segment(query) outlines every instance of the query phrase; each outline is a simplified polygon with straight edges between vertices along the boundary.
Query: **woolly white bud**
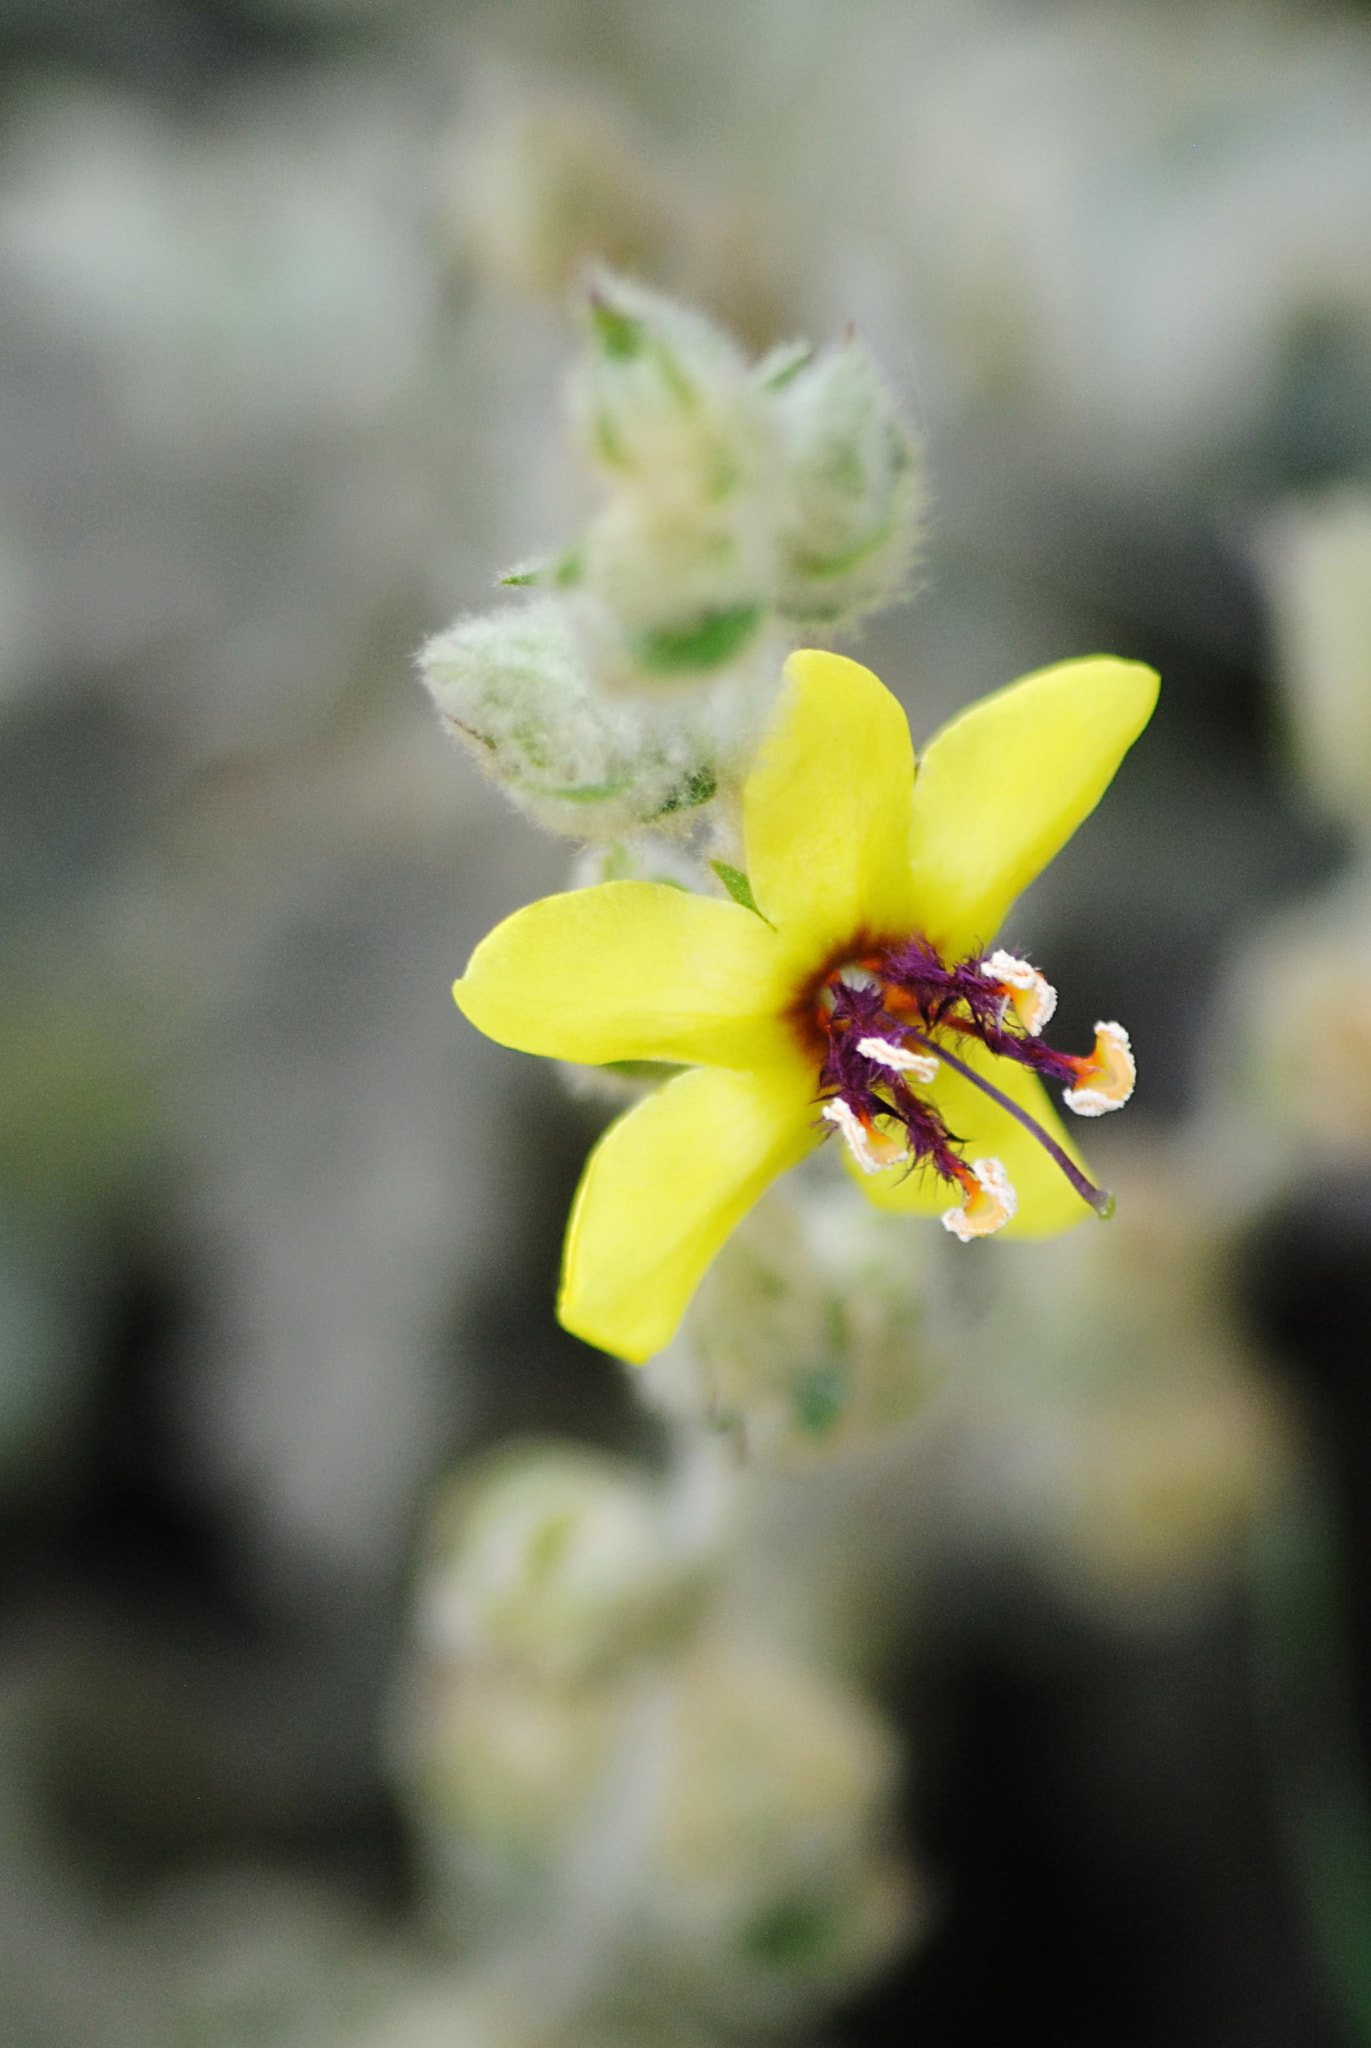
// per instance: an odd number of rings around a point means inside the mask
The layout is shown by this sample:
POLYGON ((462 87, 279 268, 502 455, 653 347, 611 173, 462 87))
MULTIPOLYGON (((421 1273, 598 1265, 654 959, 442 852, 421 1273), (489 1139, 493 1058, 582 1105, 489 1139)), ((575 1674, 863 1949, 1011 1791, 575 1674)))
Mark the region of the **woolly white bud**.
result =
POLYGON ((680 1339, 646 1367, 636 1382, 649 1399, 672 1411, 743 1432, 751 1449, 789 1458, 822 1456, 897 1425, 929 1398, 941 1379, 944 1364, 925 1334, 921 1240, 839 1188, 798 1202, 775 1191, 764 1197, 726 1244, 701 1284, 680 1339))
POLYGON ((748 375, 744 358, 730 338, 705 316, 623 278, 600 271, 593 282, 587 306, 588 347, 571 386, 572 421, 587 459, 613 484, 626 482, 656 490, 665 474, 675 489, 717 499, 736 489, 746 466, 746 445, 767 437, 766 409, 748 375))
POLYGON ((429 1837, 434 1862, 457 1878, 467 1916, 474 1905, 498 1911, 519 1894, 532 1876, 565 1854, 565 1837, 596 1795, 622 1723, 623 1707, 615 1689, 599 1685, 530 1683, 523 1674, 496 1666, 461 1668, 438 1665, 411 1688, 393 1738, 399 1775, 422 1832, 429 1837))
POLYGON ((775 522, 776 420, 731 340, 704 318, 627 282, 604 275, 592 291, 589 309, 591 348, 572 389, 572 413, 586 454, 609 485, 609 496, 577 551, 578 582, 618 626, 623 664, 641 680, 692 676, 722 669, 738 658, 759 635, 769 616, 776 585, 775 522))
POLYGON ((485 121, 462 123, 439 164, 438 225, 494 282, 520 292, 561 293, 570 288, 580 267, 593 260, 652 269, 677 238, 670 196, 603 106, 560 90, 554 97, 496 107, 485 121))
POLYGON ((482 617, 466 618, 428 642, 418 657, 421 673, 449 731, 464 742, 480 764, 517 803, 551 831, 601 841, 694 810, 714 797, 728 752, 741 741, 717 717, 709 730, 708 705, 679 700, 657 707, 597 692, 565 608, 549 597, 482 617))
POLYGON ((782 578, 779 606, 785 616, 804 623, 850 621, 898 596, 908 570, 925 501, 925 484, 916 446, 866 348, 852 337, 786 376, 783 368, 770 373, 787 465, 784 487, 788 504, 780 533, 782 578))
POLYGON ((475 1485, 458 1486, 438 1515, 432 1557, 419 1597, 421 1642, 429 1653, 516 1669, 531 1678, 560 1681, 602 1671, 672 1632, 692 1611, 693 1575, 671 1555, 653 1491, 632 1469, 590 1452, 564 1447, 517 1452, 501 1460, 475 1485))
POLYGON ((635 1899, 645 1973, 679 2003, 708 2015, 729 2034, 796 2026, 867 1976, 909 1939, 922 1916, 922 1888, 885 1847, 898 1756, 892 1736, 871 1708, 849 1688, 802 1666, 727 1650, 699 1656, 684 1668, 673 1698, 661 1763, 660 1803, 635 1899))
POLYGON ((1343 486, 1319 499, 1286 506, 1269 520, 1259 536, 1258 558, 1274 620, 1276 648, 1292 727, 1306 781, 1329 808, 1363 828, 1371 816, 1371 491, 1343 486))

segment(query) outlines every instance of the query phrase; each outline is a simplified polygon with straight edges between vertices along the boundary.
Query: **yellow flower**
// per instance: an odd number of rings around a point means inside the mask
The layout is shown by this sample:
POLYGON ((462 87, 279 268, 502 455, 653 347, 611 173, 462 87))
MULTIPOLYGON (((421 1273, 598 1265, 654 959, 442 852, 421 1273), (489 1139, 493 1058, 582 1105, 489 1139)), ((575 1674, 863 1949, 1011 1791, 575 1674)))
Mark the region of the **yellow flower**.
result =
POLYGON ((1093 1056, 1056 1055, 1039 1038, 1053 993, 1034 968, 988 946, 1010 905, 1093 808, 1155 705, 1157 676, 1144 666, 1101 656, 1047 668, 974 704, 943 729, 916 763, 904 711, 872 673, 848 659, 812 650, 791 656, 780 702, 743 796, 749 906, 642 881, 613 882, 536 901, 506 920, 479 945, 453 993, 466 1016, 492 1038, 523 1051, 584 1063, 655 1060, 688 1067, 610 1126, 588 1160, 569 1226, 558 1315, 572 1333, 635 1363, 666 1345, 714 1253, 768 1184, 839 1127, 865 1191, 881 1208, 937 1214, 964 1238, 999 1226, 1030 1237, 1056 1234, 1102 1204, 1047 1101, 1038 1073, 1070 1082, 1083 1114, 1117 1106, 1131 1090, 1132 1065, 1122 1027, 1102 1024, 1093 1056))

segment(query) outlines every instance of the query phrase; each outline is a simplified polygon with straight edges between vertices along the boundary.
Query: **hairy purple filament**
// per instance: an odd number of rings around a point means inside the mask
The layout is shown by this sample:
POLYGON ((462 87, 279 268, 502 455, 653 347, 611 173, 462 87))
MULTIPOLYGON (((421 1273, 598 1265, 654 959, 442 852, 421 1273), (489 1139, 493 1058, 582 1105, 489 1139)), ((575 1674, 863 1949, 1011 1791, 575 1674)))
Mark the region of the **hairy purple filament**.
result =
POLYGON ((1008 1023, 1010 1008, 1004 987, 985 971, 985 954, 948 966, 926 939, 915 936, 863 961, 856 971, 839 969, 825 982, 822 1021, 827 1047, 820 1074, 821 1091, 830 1099, 839 1095, 868 1126, 878 1117, 899 1122, 907 1136, 911 1167, 926 1165, 961 1189, 974 1182, 939 1111, 915 1092, 904 1075, 859 1051, 861 1041, 877 1038, 897 1048, 915 1047, 944 1061, 1004 1109, 1043 1146, 1085 1202, 1103 1217, 1112 1213, 1113 1198, 1085 1177, 1061 1147, 1032 1116, 950 1050, 942 1034, 954 1032, 982 1043, 991 1053, 1025 1065, 1050 1080, 1069 1084, 1078 1078, 1083 1061, 1057 1051, 1008 1023))

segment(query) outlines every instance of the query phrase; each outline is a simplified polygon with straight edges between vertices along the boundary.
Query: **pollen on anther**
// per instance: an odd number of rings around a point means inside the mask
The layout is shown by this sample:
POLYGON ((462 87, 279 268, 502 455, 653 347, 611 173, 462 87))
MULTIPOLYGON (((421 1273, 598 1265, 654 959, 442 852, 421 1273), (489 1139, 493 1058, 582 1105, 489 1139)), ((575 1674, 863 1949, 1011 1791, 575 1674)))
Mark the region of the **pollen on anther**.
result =
POLYGON ((972 1162, 964 1180, 965 1193, 962 1205, 943 1211, 941 1219, 946 1228, 964 1242, 996 1232, 1012 1220, 1017 1212, 1017 1194, 1001 1161, 989 1156, 972 1162))
POLYGON ((910 1050, 887 1040, 869 1035, 858 1041, 857 1051, 872 1061, 895 1072, 908 1073, 917 1081, 925 1085, 930 1084, 936 1077, 940 1062, 934 1054, 910 1050))
POLYGON ((877 1130, 870 1120, 861 1116, 840 1097, 823 1104, 821 1115, 840 1131, 856 1163, 865 1174, 872 1175, 907 1158, 908 1144, 877 1130))
POLYGON ((1038 1036, 1055 1013, 1058 998, 1056 989, 1029 963, 999 948, 985 960, 982 971, 987 978, 1005 991, 1025 1032, 1032 1037, 1038 1036))
POLYGON ((1121 1107, 1131 1098, 1136 1082, 1136 1068, 1127 1031, 1119 1023, 1101 1021, 1096 1024, 1096 1043, 1092 1055, 1075 1063, 1079 1083, 1064 1091, 1063 1100, 1077 1115, 1097 1117, 1121 1107))

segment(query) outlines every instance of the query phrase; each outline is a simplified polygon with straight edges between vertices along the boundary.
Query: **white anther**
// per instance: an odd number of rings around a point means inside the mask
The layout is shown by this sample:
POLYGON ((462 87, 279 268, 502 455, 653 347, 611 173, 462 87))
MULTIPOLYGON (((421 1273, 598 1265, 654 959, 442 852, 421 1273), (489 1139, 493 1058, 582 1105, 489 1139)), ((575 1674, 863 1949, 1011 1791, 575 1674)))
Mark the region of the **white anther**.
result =
POLYGON ((897 1072, 908 1072, 918 1081, 926 1085, 935 1079, 939 1065, 939 1059, 933 1054, 909 1050, 886 1040, 875 1037, 867 1037, 858 1041, 857 1051, 875 1062, 897 1072))
POLYGON ((945 1227, 963 1242, 995 1232, 1012 1220, 1017 1211, 1017 1194, 1001 1161, 990 1156, 970 1163, 978 1185, 976 1192, 968 1191, 961 1205, 944 1211, 941 1218, 945 1227))
POLYGON ((908 1157, 908 1145, 882 1133, 869 1130, 845 1100, 838 1098, 824 1103, 821 1114, 840 1131, 857 1165, 865 1174, 874 1174, 908 1157))
POLYGON ((1131 1098, 1136 1082, 1136 1068, 1127 1031, 1118 1022, 1096 1022, 1096 1046, 1088 1066, 1098 1074, 1101 1086, 1087 1084, 1064 1090, 1064 1103, 1077 1114, 1088 1117, 1097 1117, 1121 1107, 1131 1098))
POLYGON ((1057 992, 1041 973, 1029 963, 1003 950, 996 950, 985 962, 981 971, 986 978, 1013 991, 1012 1001, 1017 1015, 1028 1035, 1038 1036, 1054 1014, 1057 1006, 1057 992))

